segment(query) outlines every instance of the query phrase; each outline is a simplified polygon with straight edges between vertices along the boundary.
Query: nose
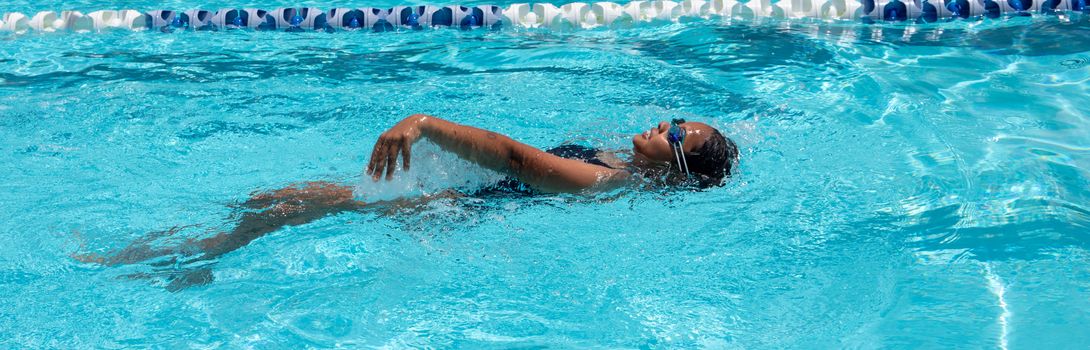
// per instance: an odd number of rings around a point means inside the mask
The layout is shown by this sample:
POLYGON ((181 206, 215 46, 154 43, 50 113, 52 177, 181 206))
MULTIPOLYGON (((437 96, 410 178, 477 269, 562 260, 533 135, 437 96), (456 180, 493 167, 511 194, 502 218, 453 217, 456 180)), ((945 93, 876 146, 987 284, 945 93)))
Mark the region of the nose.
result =
POLYGON ((660 133, 664 133, 669 130, 670 124, 664 121, 663 121, 658 124, 658 132, 660 133))

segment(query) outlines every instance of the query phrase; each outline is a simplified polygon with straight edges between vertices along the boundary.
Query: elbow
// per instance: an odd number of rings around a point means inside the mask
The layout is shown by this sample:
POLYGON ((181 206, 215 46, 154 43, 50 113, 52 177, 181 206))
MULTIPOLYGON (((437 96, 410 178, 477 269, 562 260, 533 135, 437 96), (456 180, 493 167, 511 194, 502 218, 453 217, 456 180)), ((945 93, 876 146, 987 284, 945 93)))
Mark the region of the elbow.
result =
POLYGON ((505 165, 509 173, 517 177, 522 177, 525 173, 527 163, 529 156, 516 147, 509 147, 506 158, 505 165))

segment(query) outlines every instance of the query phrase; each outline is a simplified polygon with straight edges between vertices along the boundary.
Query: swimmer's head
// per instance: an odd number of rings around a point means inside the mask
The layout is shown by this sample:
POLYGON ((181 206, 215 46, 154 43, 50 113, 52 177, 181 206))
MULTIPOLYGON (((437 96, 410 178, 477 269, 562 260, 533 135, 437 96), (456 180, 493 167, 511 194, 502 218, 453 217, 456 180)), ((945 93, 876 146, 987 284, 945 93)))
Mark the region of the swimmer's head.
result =
POLYGON ((670 133, 671 123, 663 121, 655 127, 633 137, 633 150, 636 157, 655 162, 659 162, 677 165, 679 160, 688 166, 689 171, 702 187, 717 186, 723 184, 723 179, 730 175, 732 168, 738 157, 738 149, 734 142, 724 136, 715 128, 701 122, 681 122, 676 124, 684 134, 681 144, 681 149, 684 159, 678 159, 675 150, 670 141, 670 133))

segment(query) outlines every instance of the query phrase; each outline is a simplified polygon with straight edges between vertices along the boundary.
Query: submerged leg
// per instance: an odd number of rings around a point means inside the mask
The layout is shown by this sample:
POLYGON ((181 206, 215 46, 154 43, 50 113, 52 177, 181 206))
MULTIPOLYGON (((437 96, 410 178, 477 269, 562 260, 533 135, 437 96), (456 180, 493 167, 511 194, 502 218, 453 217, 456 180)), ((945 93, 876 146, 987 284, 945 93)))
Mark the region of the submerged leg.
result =
POLYGON ((212 264, 192 264, 202 261, 212 260, 242 247, 256 239, 286 226, 301 225, 334 214, 346 211, 374 210, 381 214, 393 215, 407 208, 420 207, 436 199, 461 197, 462 193, 455 191, 445 191, 435 194, 416 198, 377 202, 368 204, 354 200, 351 187, 324 182, 308 182, 272 191, 257 193, 239 205, 244 211, 237 218, 237 223, 233 229, 204 238, 186 238, 180 243, 164 244, 159 239, 173 236, 183 229, 197 225, 176 227, 165 231, 152 233, 115 252, 103 255, 93 253, 72 255, 76 260, 110 266, 146 262, 153 267, 153 271, 130 274, 121 277, 133 279, 163 279, 166 289, 173 292, 190 287, 209 284, 213 281, 212 264), (161 261, 147 262, 159 257, 170 257, 161 261), (178 261, 185 257, 194 257, 187 260, 178 261))
POLYGON ((212 272, 212 265, 208 264, 193 268, 171 268, 159 270, 154 270, 150 272, 140 272, 118 276, 121 278, 132 280, 162 280, 164 288, 171 292, 176 292, 191 287, 209 284, 214 280, 214 276, 212 272))
POLYGON ((207 267, 203 267, 198 269, 185 271, 181 273, 174 275, 169 278, 169 282, 165 288, 171 292, 176 292, 190 287, 210 284, 214 280, 211 268, 207 267))
POLYGON ((211 259, 235 250, 262 236, 287 225, 298 225, 310 222, 328 215, 348 210, 355 210, 363 207, 362 203, 353 199, 351 187, 325 182, 308 182, 272 191, 255 194, 241 205, 246 208, 261 210, 254 212, 244 212, 239 216, 238 223, 231 231, 221 232, 203 239, 187 238, 181 243, 157 245, 159 239, 172 236, 183 229, 199 225, 192 225, 175 227, 165 231, 154 232, 133 242, 120 250, 105 254, 91 253, 71 255, 75 260, 109 266, 137 263, 165 256, 201 256, 186 262, 211 259))
POLYGON ((204 254, 192 261, 212 259, 235 250, 266 234, 277 230, 284 226, 291 226, 305 224, 323 217, 345 211, 361 209, 365 204, 353 199, 352 187, 326 182, 309 182, 301 185, 291 186, 278 190, 255 194, 242 205, 254 209, 265 209, 258 212, 245 212, 241 214, 238 225, 231 232, 224 232, 195 242, 204 254))
MULTIPOLYGON (((196 227, 200 225, 187 225, 185 226, 176 226, 166 230, 153 232, 141 238, 134 241, 124 248, 105 254, 92 253, 80 254, 73 253, 70 256, 76 260, 88 263, 95 263, 108 266, 135 263, 169 255, 185 253, 187 247, 191 248, 193 246, 185 244, 171 247, 158 247, 154 246, 155 241, 164 237, 169 237, 187 228, 196 227)), ((81 250, 85 248, 77 231, 76 238, 81 241, 80 248, 81 250)))

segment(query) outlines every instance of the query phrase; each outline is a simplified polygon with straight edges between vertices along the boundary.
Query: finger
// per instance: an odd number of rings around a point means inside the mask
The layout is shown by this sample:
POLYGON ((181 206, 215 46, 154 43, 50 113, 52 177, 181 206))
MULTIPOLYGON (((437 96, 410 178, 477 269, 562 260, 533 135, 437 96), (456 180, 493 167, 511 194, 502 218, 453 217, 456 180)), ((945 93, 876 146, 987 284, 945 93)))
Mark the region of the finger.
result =
POLYGON ((375 159, 378 151, 382 143, 382 138, 380 137, 375 143, 373 147, 372 152, 369 158, 369 162, 367 168, 367 174, 370 175, 374 172, 376 165, 375 159))
POLYGON ((396 165, 398 154, 400 148, 398 144, 392 143, 388 148, 386 160, 386 179, 391 180, 396 169, 396 165))
POLYGON ((383 142, 383 138, 381 136, 376 142, 373 148, 367 168, 367 174, 372 175, 376 167, 376 157, 379 153, 378 152, 383 142))
POLYGON ((403 144, 401 149, 401 153, 403 158, 403 167, 406 172, 410 169, 411 149, 412 143, 407 140, 403 140, 403 144))
POLYGON ((384 142, 382 146, 377 149, 374 154, 373 160, 375 163, 375 169, 372 175, 373 180, 377 181, 381 176, 384 170, 386 163, 386 149, 388 148, 388 144, 384 142))

